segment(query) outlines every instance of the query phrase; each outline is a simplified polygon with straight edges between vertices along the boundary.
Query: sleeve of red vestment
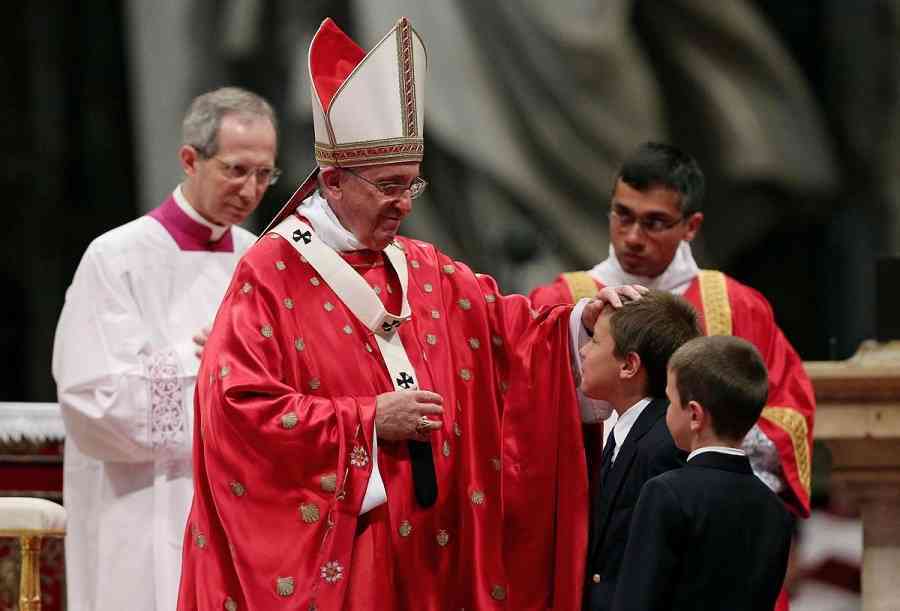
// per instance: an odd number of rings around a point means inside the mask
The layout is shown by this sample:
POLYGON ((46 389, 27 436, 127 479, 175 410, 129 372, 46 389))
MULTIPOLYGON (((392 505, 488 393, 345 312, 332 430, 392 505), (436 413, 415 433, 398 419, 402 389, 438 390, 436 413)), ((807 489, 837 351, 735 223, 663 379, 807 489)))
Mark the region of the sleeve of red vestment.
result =
POLYGON ((510 384, 502 420, 502 485, 504 508, 504 555, 510 583, 515 585, 510 594, 511 608, 579 608, 587 541, 587 477, 581 423, 569 356, 569 307, 555 307, 544 310, 517 335, 510 351, 510 384))
POLYGON ((546 306, 550 306, 560 304, 571 304, 573 301, 571 292, 567 284, 562 276, 558 276, 552 283, 539 286, 533 289, 529 296, 532 306, 536 310, 546 306))
POLYGON ((733 310, 733 333, 750 341, 758 348, 764 359, 769 373, 769 396, 759 423, 760 428, 778 449, 784 475, 789 490, 782 495, 791 511, 803 517, 809 517, 812 444, 815 404, 813 388, 799 356, 776 323, 770 304, 761 294, 750 288, 731 281, 728 288, 733 310))
MULTIPOLYGON (((501 433, 501 491, 503 507, 503 555, 509 587, 505 597, 510 609, 580 609, 583 575, 587 544, 587 479, 581 421, 571 366, 569 320, 572 307, 553 307, 535 313, 528 298, 521 295, 503 295, 493 277, 477 274, 480 290, 489 299, 488 318, 489 332, 501 355, 497 360, 495 377, 502 396, 501 433)), ((468 272, 466 265, 448 260, 440 262, 468 272)))

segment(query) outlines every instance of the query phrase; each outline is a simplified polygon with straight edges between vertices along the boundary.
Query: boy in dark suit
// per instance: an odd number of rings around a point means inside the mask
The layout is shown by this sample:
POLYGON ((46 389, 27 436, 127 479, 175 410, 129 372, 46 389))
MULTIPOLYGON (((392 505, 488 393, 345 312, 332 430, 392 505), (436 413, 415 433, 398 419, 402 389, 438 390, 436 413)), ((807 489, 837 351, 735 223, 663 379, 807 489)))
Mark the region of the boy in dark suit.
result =
POLYGON ((611 609, 633 509, 643 484, 652 477, 683 465, 685 454, 676 448, 665 422, 666 402, 665 398, 666 368, 669 358, 682 344, 700 334, 694 308, 681 298, 662 291, 650 291, 640 299, 615 310, 607 306, 596 323, 592 340, 581 349, 583 371, 580 389, 589 397, 607 400, 619 416, 607 439, 597 472, 592 474, 589 546, 587 561, 584 606, 592 611, 607 611, 611 609))
POLYGON ((768 393, 767 371, 754 345, 735 337, 717 336, 694 339, 678 350, 669 363, 666 393, 671 401, 665 419, 677 446, 690 452, 685 468, 654 477, 643 488, 634 515, 614 607, 615 611, 688 610, 761 611, 773 609, 785 575, 794 520, 781 501, 754 475, 741 447, 742 439, 759 417, 768 393))

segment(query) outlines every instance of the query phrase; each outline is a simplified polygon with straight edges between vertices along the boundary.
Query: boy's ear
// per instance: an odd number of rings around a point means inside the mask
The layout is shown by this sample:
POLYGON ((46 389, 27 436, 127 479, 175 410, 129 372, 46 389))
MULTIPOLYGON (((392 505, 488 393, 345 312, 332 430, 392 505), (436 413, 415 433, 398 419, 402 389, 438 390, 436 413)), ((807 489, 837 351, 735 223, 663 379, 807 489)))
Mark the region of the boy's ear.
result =
POLYGON ((640 371, 642 363, 639 354, 635 352, 628 352, 620 365, 620 379, 632 379, 640 371))
POLYGON ((699 433, 708 428, 709 426, 709 416, 703 406, 696 401, 691 400, 686 408, 690 411, 690 430, 695 433, 699 433))

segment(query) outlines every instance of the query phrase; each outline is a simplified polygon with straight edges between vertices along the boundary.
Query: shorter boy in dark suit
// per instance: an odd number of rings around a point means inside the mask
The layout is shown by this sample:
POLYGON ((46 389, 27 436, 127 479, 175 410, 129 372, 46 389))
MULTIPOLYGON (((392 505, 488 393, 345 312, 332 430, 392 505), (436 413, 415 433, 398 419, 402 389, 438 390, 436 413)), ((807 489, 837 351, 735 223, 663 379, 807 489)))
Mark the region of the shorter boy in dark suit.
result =
POLYGON ((675 352, 668 365, 666 393, 670 401, 665 420, 677 446, 690 452, 686 467, 650 479, 643 487, 633 517, 614 606, 615 611, 688 610, 764 611, 773 609, 785 575, 794 519, 778 498, 752 473, 749 461, 741 449, 741 441, 759 417, 768 393, 767 371, 757 350, 749 342, 735 337, 717 336, 693 339, 675 352))

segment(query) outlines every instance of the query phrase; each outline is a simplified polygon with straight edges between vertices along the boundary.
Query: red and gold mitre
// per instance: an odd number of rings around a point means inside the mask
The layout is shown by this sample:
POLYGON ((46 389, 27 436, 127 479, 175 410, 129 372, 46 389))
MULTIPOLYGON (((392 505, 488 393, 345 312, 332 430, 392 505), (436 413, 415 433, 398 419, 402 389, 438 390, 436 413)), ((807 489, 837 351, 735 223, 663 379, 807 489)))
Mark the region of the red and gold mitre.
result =
POLYGON ((424 85, 427 62, 425 47, 407 18, 402 18, 367 54, 328 18, 324 21, 311 42, 309 54, 309 70, 312 87, 312 105, 315 133, 315 154, 319 165, 356 166, 421 161, 424 149, 423 138, 424 85))
MULTIPOLYGON (((421 162, 424 153, 423 137, 424 93, 427 58, 424 43, 404 16, 367 54, 329 18, 324 20, 311 41, 308 57, 315 139, 315 155, 319 166, 339 166, 346 167, 421 162)), ((270 224, 270 228, 291 213, 315 189, 318 167, 304 182, 270 224)))

